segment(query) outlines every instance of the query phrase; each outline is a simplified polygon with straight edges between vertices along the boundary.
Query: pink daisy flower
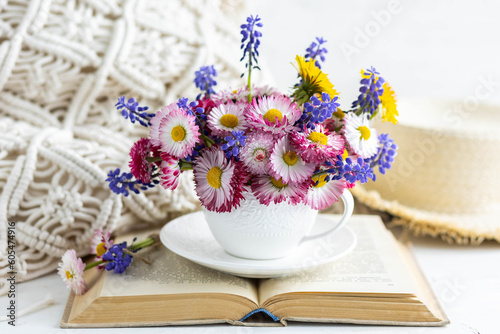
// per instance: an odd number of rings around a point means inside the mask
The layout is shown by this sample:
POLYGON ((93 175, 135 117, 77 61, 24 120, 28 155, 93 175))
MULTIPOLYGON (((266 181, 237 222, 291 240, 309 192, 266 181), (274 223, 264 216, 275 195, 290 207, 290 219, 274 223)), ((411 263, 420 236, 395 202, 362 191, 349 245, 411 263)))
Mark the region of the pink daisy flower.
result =
POLYGON ((211 97, 215 103, 219 104, 220 103, 226 103, 229 101, 235 102, 244 101, 248 98, 248 90, 246 86, 241 88, 233 90, 227 90, 221 91, 216 94, 211 96, 211 97))
POLYGON ((212 95, 211 94, 211 99, 217 104, 223 103, 227 103, 228 100, 231 100, 231 94, 229 90, 221 90, 223 91, 218 91, 216 94, 212 95))
POLYGON ((129 163, 129 166, 134 177, 144 183, 149 183, 153 166, 153 163, 149 163, 145 158, 154 156, 155 154, 159 154, 158 147, 155 147, 148 138, 140 138, 132 147, 129 155, 131 159, 129 163))
POLYGON ((111 233, 109 229, 104 230, 101 228, 95 230, 93 235, 90 241, 91 246, 90 253, 95 255, 100 258, 113 244, 113 240, 110 239, 111 233))
POLYGON ((175 109, 167 115, 163 117, 159 125, 159 134, 158 138, 160 143, 160 150, 177 158, 181 159, 186 157, 191 154, 195 146, 200 140, 199 127, 195 123, 195 116, 187 115, 183 110, 175 109))
POLYGON ((336 120, 331 118, 327 118, 322 124, 323 127, 329 132, 335 132, 335 130, 338 126, 343 125, 342 123, 338 124, 340 123, 336 120))
POLYGON ((317 185, 313 185, 309 190, 304 200, 305 203, 311 206, 311 208, 318 210, 322 210, 328 208, 334 203, 338 201, 344 190, 347 186, 347 182, 343 179, 339 180, 331 180, 325 183, 326 174, 313 178, 313 181, 319 183, 317 185))
POLYGON ((177 103, 173 103, 169 105, 168 105, 157 111, 155 117, 152 118, 150 122, 151 122, 149 137, 150 138, 152 143, 157 146, 161 146, 160 135, 160 130, 159 132, 161 122, 165 117, 173 111, 179 109, 176 104, 177 103))
POLYGON ((336 129, 344 125, 342 119, 332 118, 328 118, 321 124, 327 131, 331 133, 335 132, 335 128, 336 129))
POLYGON ((195 189, 202 205, 210 211, 223 212, 228 212, 239 206, 241 200, 244 198, 242 194, 245 190, 245 185, 249 178, 241 163, 232 161, 228 161, 225 157, 224 151, 214 145, 212 148, 204 150, 203 154, 197 157, 193 166, 195 185, 195 189))
POLYGON ((276 88, 268 85, 262 85, 264 86, 252 86, 252 96, 278 96, 285 95, 276 88))
MULTIPOLYGON (((247 86, 241 88, 233 90, 227 90, 218 92, 217 94, 212 96, 212 99, 216 102, 221 103, 225 103, 229 101, 238 102, 247 102, 249 92, 247 86)), ((284 94, 274 87, 268 85, 258 86, 252 85, 252 97, 265 96, 280 96, 284 94)))
POLYGON ((244 111, 245 105, 241 103, 234 103, 230 101, 225 104, 221 104, 218 106, 213 108, 207 118, 207 124, 214 135, 222 138, 231 134, 232 131, 245 131, 247 127, 247 123, 244 116, 244 111))
POLYGON ((166 189, 175 190, 178 185, 179 181, 179 176, 181 172, 179 163, 179 159, 176 158, 166 153, 161 152, 161 156, 162 160, 160 167, 161 174, 160 175, 160 184, 166 189))
POLYGON ((302 113, 295 102, 285 96, 282 95, 278 96, 266 96, 255 99, 245 110, 245 116, 249 125, 257 129, 268 131, 274 134, 282 134, 293 130, 295 122, 300 118, 302 113))
POLYGON ((306 196, 308 188, 311 183, 310 179, 300 183, 284 183, 282 179, 277 179, 269 175, 259 175, 253 177, 251 188, 255 196, 261 204, 268 205, 272 202, 277 204, 286 200, 293 205, 300 203, 306 196))
POLYGON ((292 145, 287 136, 284 136, 276 142, 270 157, 270 175, 277 179, 283 178, 283 182, 290 182, 299 183, 311 178, 312 175, 315 169, 315 164, 311 163, 306 163, 300 156, 292 145))
POLYGON ((245 143, 240 152, 240 159, 249 172, 255 174, 269 174, 269 160, 274 144, 274 137, 271 133, 263 132, 252 132, 247 135, 245 143))
POLYGON ((316 164, 321 164, 327 161, 335 161, 337 155, 342 155, 344 151, 344 141, 341 135, 333 134, 329 134, 323 126, 317 125, 314 130, 308 129, 301 133, 297 132, 292 132, 290 138, 291 142, 304 161, 316 164))
POLYGON ((62 262, 58 266, 58 273, 62 278, 68 288, 70 288, 78 295, 83 295, 87 290, 87 286, 83 278, 83 274, 85 266, 81 258, 78 258, 75 250, 71 249, 66 251, 62 258, 62 262))
MULTIPOLYGON (((102 257, 109 249, 113 244, 113 240, 110 239, 111 233, 109 229, 105 231, 101 228, 94 231, 94 235, 92 237, 90 241, 91 244, 90 249, 90 253, 96 255, 94 260, 98 261, 102 259, 102 257)), ((98 266, 98 270, 103 270, 105 267, 105 263, 98 266)))

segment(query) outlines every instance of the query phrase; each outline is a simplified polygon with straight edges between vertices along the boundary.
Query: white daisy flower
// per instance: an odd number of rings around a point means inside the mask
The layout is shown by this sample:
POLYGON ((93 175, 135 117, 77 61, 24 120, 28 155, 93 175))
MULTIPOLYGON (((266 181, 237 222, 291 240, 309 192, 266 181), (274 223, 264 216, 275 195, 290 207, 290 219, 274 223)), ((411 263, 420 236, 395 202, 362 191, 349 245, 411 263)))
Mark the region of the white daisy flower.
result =
MULTIPOLYGON (((217 103, 225 103, 229 101, 247 102, 249 93, 247 86, 234 90, 230 90, 232 89, 221 91, 216 94, 211 96, 212 100, 217 103)), ((274 87, 267 85, 262 86, 258 86, 252 85, 252 90, 251 94, 253 98, 261 96, 280 96, 284 94, 274 87)))
POLYGON ((245 197, 241 194, 246 190, 245 185, 248 180, 248 176, 241 163, 230 160, 228 161, 225 157, 224 151, 214 145, 212 148, 204 150, 203 154, 196 158, 193 168, 195 185, 195 190, 203 206, 210 211, 223 212, 228 212, 239 206, 241 200, 245 197))
POLYGON ((248 100, 248 96, 249 92, 246 86, 241 88, 233 90, 230 89, 221 91, 216 94, 211 96, 211 98, 214 102, 219 103, 227 103, 228 101, 237 102, 246 101, 248 100))
POLYGON ((302 113, 296 104, 289 98, 285 96, 264 96, 253 101, 251 107, 245 109, 245 116, 249 125, 257 129, 261 129, 276 134, 281 134, 293 131, 295 122, 301 117, 302 113))
POLYGON ((86 283, 83 278, 83 273, 85 268, 85 264, 83 263, 82 259, 77 257, 75 250, 71 249, 66 251, 62 258, 62 262, 58 265, 58 272, 67 286, 73 290, 77 295, 83 295, 87 291, 87 287, 86 283))
POLYGON ((285 95, 276 88, 268 85, 262 85, 264 86, 252 86, 252 96, 276 96, 285 95))
POLYGON ((180 159, 184 158, 191 154, 197 142, 199 142, 199 127, 195 123, 195 116, 188 115, 182 110, 178 109, 172 111, 161 120, 158 129, 159 134, 158 138, 160 143, 161 151, 180 159))
POLYGON ((161 146, 160 140, 159 138, 160 134, 159 130, 160 126, 162 120, 173 111, 179 109, 176 104, 177 103, 172 103, 160 109, 151 120, 150 132, 149 136, 152 143, 156 146, 161 146))
POLYGON ((315 169, 315 163, 306 163, 298 154, 291 144, 287 136, 284 136, 276 142, 270 158, 270 175, 277 179, 281 178, 286 183, 292 182, 297 183, 305 181, 311 177, 315 169))
POLYGON ((352 151, 364 159, 372 157, 377 153, 378 145, 378 138, 376 129, 370 127, 369 121, 367 117, 363 115, 358 116, 353 112, 349 112, 344 118, 344 135, 352 151))
POLYGON ((302 202, 308 191, 309 182, 307 181, 299 183, 286 183, 281 179, 277 179, 269 175, 257 175, 252 180, 251 188, 253 193, 261 204, 268 205, 272 202, 276 204, 286 201, 291 204, 295 205, 302 202))
POLYGON ((322 210, 328 208, 334 203, 338 201, 344 190, 347 186, 346 181, 342 179, 338 180, 331 180, 325 183, 325 179, 328 175, 326 174, 320 176, 314 177, 313 180, 316 184, 311 187, 308 192, 304 200, 305 203, 311 206, 311 208, 318 210, 322 210))
POLYGON ((244 117, 244 105, 240 104, 235 104, 230 101, 225 104, 221 104, 218 106, 213 108, 209 115, 207 120, 208 126, 212 131, 213 134, 219 137, 224 137, 231 134, 232 131, 245 131, 247 127, 247 123, 244 117))

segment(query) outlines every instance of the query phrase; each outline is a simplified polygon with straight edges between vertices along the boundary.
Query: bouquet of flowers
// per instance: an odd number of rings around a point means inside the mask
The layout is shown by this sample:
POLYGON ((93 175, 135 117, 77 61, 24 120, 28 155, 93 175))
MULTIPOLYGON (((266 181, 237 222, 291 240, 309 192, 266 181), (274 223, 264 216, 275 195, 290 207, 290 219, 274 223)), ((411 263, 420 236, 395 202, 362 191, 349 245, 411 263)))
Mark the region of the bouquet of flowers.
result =
POLYGON ((297 82, 289 95, 267 86, 254 86, 251 81, 252 70, 259 70, 258 61, 262 22, 258 16, 250 16, 241 27, 243 56, 241 60, 246 62, 247 85, 238 89, 215 92, 217 70, 212 66, 204 66, 195 72, 194 84, 202 91, 192 102, 184 97, 152 114, 134 99, 119 98, 116 107, 130 121, 149 128, 149 136, 138 140, 130 150, 130 172, 121 173, 120 168, 109 172, 107 181, 115 193, 125 195, 159 185, 167 189, 176 190, 181 172, 193 169, 196 192, 203 206, 210 211, 228 212, 238 207, 245 197, 253 195, 262 204, 288 202, 292 204, 305 203, 318 210, 326 208, 338 200, 344 189, 354 187, 356 180, 365 183, 370 179, 375 180, 374 168, 383 173, 390 168, 396 154, 397 146, 387 134, 378 134, 369 121, 378 116, 385 121, 396 123, 397 109, 393 90, 374 68, 361 70, 360 93, 349 109, 341 109, 338 94, 327 75, 320 68, 327 52, 324 39, 318 38, 306 50, 305 57, 296 56, 297 82))
MULTIPOLYGON (((176 190, 181 172, 193 169, 196 191, 203 206, 210 211, 228 212, 238 207, 245 197, 254 196, 262 204, 286 202, 293 204, 304 203, 317 210, 327 208, 338 200, 344 189, 354 187, 356 181, 364 183, 371 179, 375 181, 374 167, 382 174, 390 168, 396 154, 397 146, 387 134, 379 134, 369 123, 378 114, 383 120, 396 124, 398 114, 393 90, 374 68, 362 70, 360 94, 349 110, 341 110, 337 91, 321 68, 327 52, 324 39, 318 38, 307 49, 304 57, 296 56, 298 81, 289 95, 267 86, 258 87, 251 84, 252 70, 259 70, 258 61, 262 23, 259 17, 250 16, 241 27, 243 56, 240 60, 246 60, 248 81, 245 87, 233 90, 215 92, 217 71, 213 66, 204 66, 195 72, 194 84, 202 91, 192 102, 184 97, 152 114, 134 99, 119 98, 116 107, 126 119, 149 128, 149 136, 138 140, 130 150, 130 172, 122 172, 118 169, 109 172, 107 181, 114 192, 125 196, 159 185, 167 189, 176 190)), ((78 294, 83 294, 88 289, 82 275, 84 271, 93 268, 123 273, 135 257, 148 262, 136 254, 140 250, 158 244, 157 235, 138 242, 113 244, 110 231, 96 230, 92 240, 91 253, 96 255, 95 261, 86 265, 78 258, 75 250, 67 250, 59 266, 59 272, 64 282, 78 294)))

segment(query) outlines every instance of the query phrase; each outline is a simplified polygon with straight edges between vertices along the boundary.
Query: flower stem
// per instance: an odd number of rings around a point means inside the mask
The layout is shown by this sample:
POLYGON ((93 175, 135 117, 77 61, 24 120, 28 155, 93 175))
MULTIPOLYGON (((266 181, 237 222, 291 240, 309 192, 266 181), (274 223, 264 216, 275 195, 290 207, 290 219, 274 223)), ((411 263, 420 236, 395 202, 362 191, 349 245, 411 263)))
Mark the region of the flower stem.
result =
MULTIPOLYGON (((248 65, 248 82, 247 84, 249 93, 248 96, 248 103, 250 103, 252 102, 251 89, 251 81, 252 63, 252 46, 250 43, 250 46, 248 54, 249 60, 248 65)), ((252 40, 253 30, 252 28, 252 31, 249 38, 250 38, 250 42, 252 40)))
POLYGON ((320 176, 327 174, 328 174, 328 171, 321 171, 323 172, 319 172, 312 175, 312 178, 320 176))
MULTIPOLYGON (((156 239, 151 237, 149 237, 135 244, 134 244, 127 248, 129 251, 133 252, 139 249, 145 248, 153 245, 156 243, 156 239)), ((86 264, 84 271, 95 267, 99 265, 108 262, 104 260, 100 260, 98 261, 97 261, 86 264)))
POLYGON ((207 148, 209 148, 214 144, 216 143, 212 140, 212 139, 205 135, 204 134, 200 134, 200 136, 204 141, 206 147, 207 145, 207 148))
POLYGON ((184 160, 180 160, 180 165, 179 163, 180 169, 181 171, 188 170, 192 170, 193 168, 193 162, 189 162, 184 160))
POLYGON ((248 95, 248 103, 251 103, 252 102, 251 89, 251 66, 249 66, 248 83, 247 82, 249 94, 248 95))
POLYGON ((99 265, 107 261, 101 260, 99 261, 98 261, 87 264, 86 265, 84 269, 84 271, 90 269, 99 265))
POLYGON ((146 157, 146 161, 149 163, 152 163, 162 161, 161 157, 146 157))
POLYGON ((139 242, 128 247, 129 250, 132 251, 139 250, 137 249, 148 247, 154 244, 157 241, 153 238, 147 238, 139 242))

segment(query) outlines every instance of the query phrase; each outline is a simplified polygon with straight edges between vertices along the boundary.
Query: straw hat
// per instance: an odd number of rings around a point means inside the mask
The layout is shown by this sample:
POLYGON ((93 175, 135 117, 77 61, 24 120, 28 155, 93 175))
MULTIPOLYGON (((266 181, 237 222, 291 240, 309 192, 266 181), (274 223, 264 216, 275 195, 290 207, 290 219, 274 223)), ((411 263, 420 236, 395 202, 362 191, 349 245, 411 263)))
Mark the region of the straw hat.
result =
POLYGON ((373 208, 386 211, 400 218, 395 220, 395 224, 404 224, 418 234, 427 234, 440 237, 451 242, 479 244, 486 239, 500 240, 500 106, 479 105, 476 99, 464 99, 464 101, 400 101, 398 105, 401 116, 398 125, 376 121, 379 133, 389 133, 399 147, 398 154, 392 168, 385 175, 377 174, 377 181, 353 187, 353 194, 363 203, 373 208))

